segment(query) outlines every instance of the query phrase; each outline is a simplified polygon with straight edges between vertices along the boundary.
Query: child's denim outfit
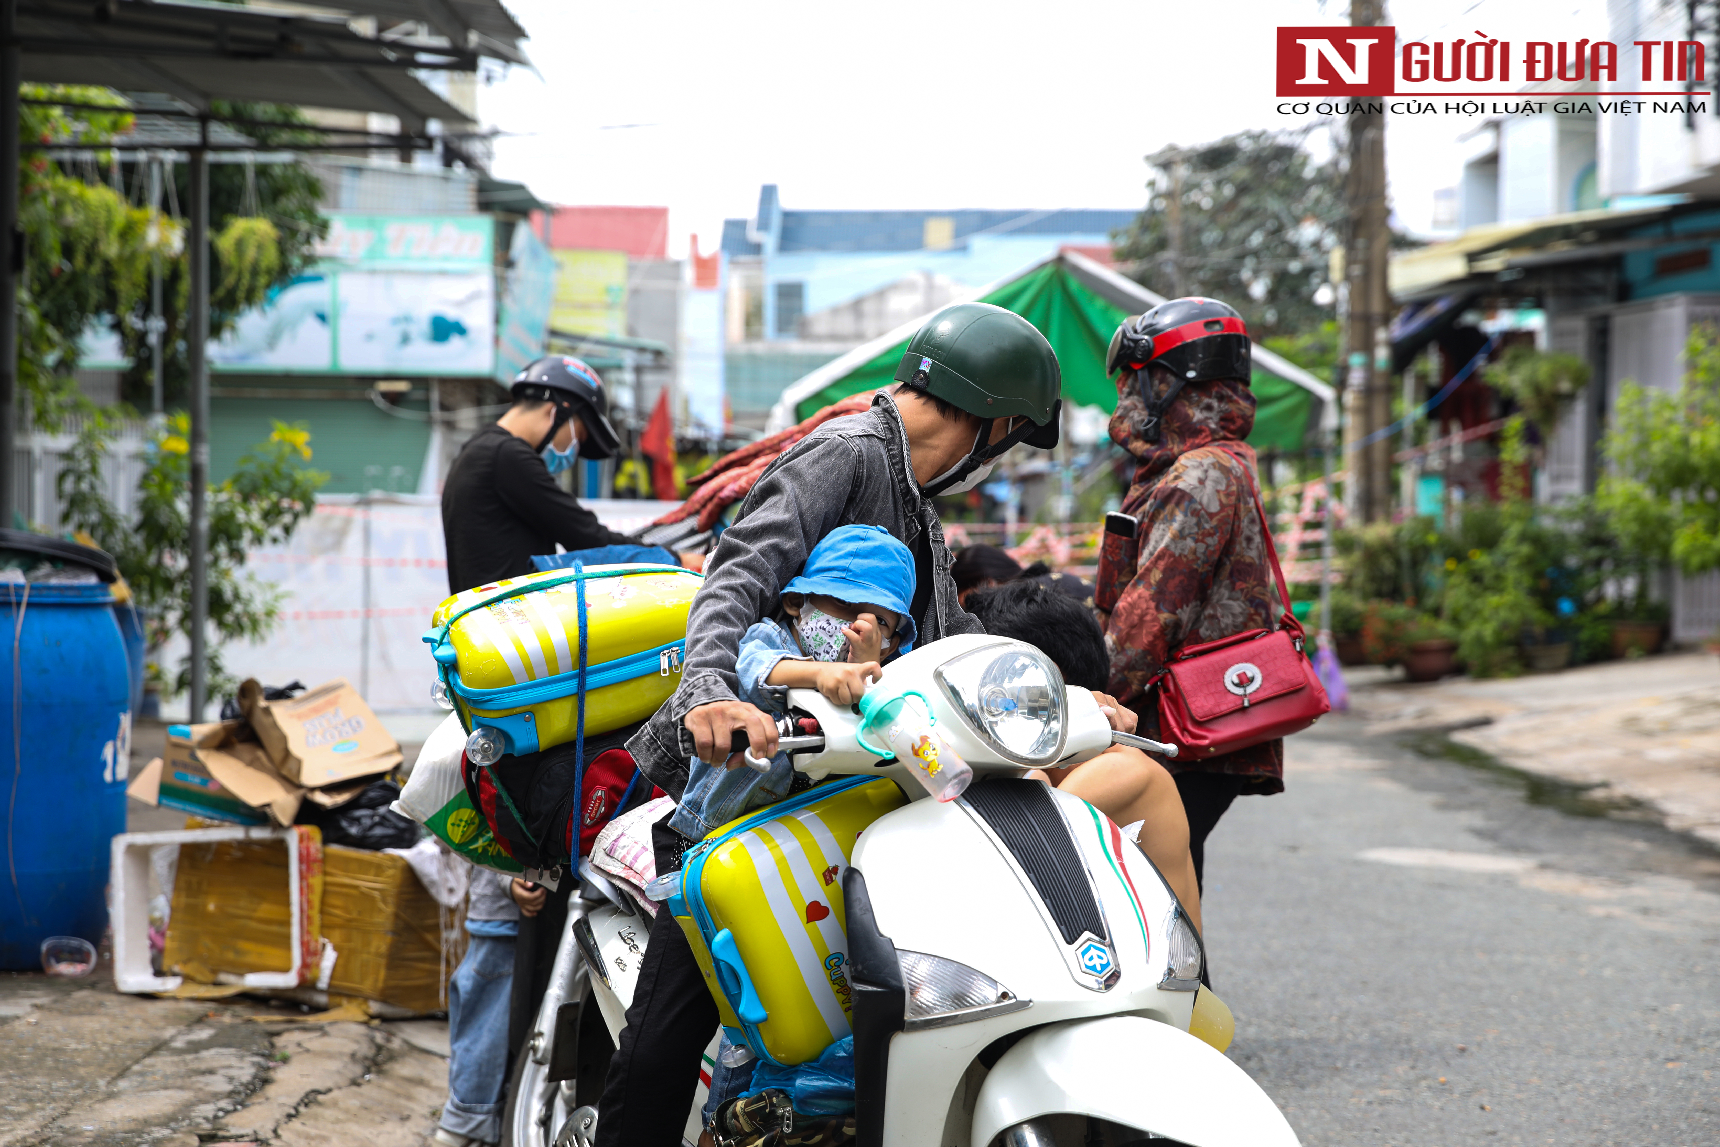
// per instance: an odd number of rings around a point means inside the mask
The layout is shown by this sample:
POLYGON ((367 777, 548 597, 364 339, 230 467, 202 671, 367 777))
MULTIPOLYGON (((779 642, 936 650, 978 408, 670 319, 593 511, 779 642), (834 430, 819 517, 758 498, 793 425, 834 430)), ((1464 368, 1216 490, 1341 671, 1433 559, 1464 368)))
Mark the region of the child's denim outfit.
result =
MULTIPOLYGON (((780 801, 790 794, 795 775, 787 753, 780 753, 772 760, 769 772, 762 774, 744 765, 733 769, 692 759, 686 789, 668 825, 694 842, 750 810, 780 801)), ((775 715, 787 711, 786 687, 765 685, 765 680, 783 658, 807 660, 794 634, 783 623, 768 619, 749 626, 739 644, 736 666, 740 687, 739 698, 775 715)))
POLYGON ((507 1055, 508 1018, 513 976, 515 939, 519 929, 520 911, 509 893, 510 878, 486 869, 473 869, 467 924, 469 946, 449 985, 450 1046, 449 1095, 439 1122, 442 1128, 489 1144, 500 1141, 507 1055))

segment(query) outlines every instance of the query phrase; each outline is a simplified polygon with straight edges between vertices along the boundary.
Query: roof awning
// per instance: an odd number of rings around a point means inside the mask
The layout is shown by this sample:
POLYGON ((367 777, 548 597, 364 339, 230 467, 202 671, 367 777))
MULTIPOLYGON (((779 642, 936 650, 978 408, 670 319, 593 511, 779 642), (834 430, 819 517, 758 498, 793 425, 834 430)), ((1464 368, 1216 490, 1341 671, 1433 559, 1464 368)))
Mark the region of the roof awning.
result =
POLYGON ((525 215, 540 211, 550 212, 553 208, 539 200, 524 183, 499 180, 479 171, 477 200, 480 211, 486 212, 525 215))
POLYGON ((1390 261, 1388 283, 1391 295, 1401 303, 1461 292, 1466 285, 1478 289, 1490 285, 1493 275, 1534 254, 1542 262, 1547 253, 1568 252, 1574 259, 1602 255, 1595 245, 1610 235, 1672 213, 1680 205, 1661 205, 1628 210, 1599 210, 1567 213, 1514 223, 1484 225, 1469 229, 1455 239, 1396 255, 1390 261))
POLYGON ((421 21, 447 40, 448 44, 518 64, 530 63, 517 43, 527 38, 525 31, 498 0, 335 0, 330 6, 362 14, 406 21, 421 21))
POLYGON ((471 125, 465 114, 413 76, 411 69, 474 71, 478 52, 462 47, 428 47, 363 37, 352 30, 344 16, 308 15, 304 11, 181 0, 17 0, 17 33, 22 49, 22 79, 32 82, 87 85, 165 93, 203 111, 216 99, 293 104, 394 115, 408 131, 421 131, 431 118, 457 128, 471 125))

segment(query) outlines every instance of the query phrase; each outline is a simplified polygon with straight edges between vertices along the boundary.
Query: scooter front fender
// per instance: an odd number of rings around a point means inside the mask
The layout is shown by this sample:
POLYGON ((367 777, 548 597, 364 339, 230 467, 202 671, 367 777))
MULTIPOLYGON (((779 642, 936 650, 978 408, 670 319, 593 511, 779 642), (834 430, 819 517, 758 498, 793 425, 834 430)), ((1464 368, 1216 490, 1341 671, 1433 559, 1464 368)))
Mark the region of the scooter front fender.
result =
POLYGON ((1242 1069, 1204 1042, 1166 1024, 1136 1016, 1110 1016, 1056 1024, 1037 1029, 1013 1046, 987 1075, 975 1104, 971 1147, 987 1147, 1000 1131, 1038 1116, 1062 1113, 1090 1115, 1197 1147, 1298 1147, 1297 1137, 1275 1104, 1242 1069))

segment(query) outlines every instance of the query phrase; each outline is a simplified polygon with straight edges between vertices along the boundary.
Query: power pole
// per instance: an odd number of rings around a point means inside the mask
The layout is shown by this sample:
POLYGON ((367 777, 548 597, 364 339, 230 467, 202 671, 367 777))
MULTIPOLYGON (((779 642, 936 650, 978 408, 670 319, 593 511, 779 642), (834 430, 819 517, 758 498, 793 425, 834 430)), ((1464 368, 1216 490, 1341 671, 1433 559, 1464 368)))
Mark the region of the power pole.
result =
MULTIPOLYGON (((1366 101, 1356 100, 1347 119, 1349 165, 1345 189, 1350 225, 1345 263, 1349 287, 1348 378, 1351 444, 1360 443, 1390 424, 1389 347, 1386 331, 1389 314, 1387 271, 1390 247, 1384 145, 1384 114, 1368 112, 1366 101)), ((1363 448, 1348 450, 1347 463, 1356 492, 1354 504, 1361 522, 1385 521, 1390 515, 1391 438, 1383 435, 1363 448)), ((1351 0, 1351 26, 1381 26, 1384 22, 1384 0, 1351 0)))
POLYGON ((1186 169, 1182 151, 1173 149, 1170 165, 1171 193, 1168 203, 1169 244, 1171 256, 1171 298, 1182 298, 1185 294, 1183 279, 1183 237, 1182 208, 1183 188, 1186 169))

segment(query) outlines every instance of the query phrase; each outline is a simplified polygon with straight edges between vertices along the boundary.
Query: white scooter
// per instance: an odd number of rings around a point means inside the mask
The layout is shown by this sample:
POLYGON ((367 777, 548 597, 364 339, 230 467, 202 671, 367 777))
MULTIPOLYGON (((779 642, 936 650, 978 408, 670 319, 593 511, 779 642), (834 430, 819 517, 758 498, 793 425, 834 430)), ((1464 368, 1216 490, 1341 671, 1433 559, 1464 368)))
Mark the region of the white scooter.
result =
MULTIPOLYGON (((1228 1043, 1228 1012, 1201 986, 1203 943, 1153 864, 1116 826, 1080 799, 1020 776, 1027 768, 1078 764, 1119 741, 1175 752, 1113 731, 1088 690, 1066 687, 1054 665, 1031 645, 981 634, 933 642, 894 661, 870 690, 918 694, 931 710, 937 732, 974 770, 974 782, 950 804, 931 800, 905 767, 862 746, 858 714, 805 689, 788 694, 799 725, 781 741, 799 769, 815 778, 834 773, 890 776, 913 800, 863 831, 843 876, 856 1060, 857 1133, 861 1147, 1121 1147, 1159 1139, 1201 1147, 1296 1147, 1297 1138, 1272 1100, 1214 1045, 1228 1043)), ((650 922, 587 864, 545 998, 509 1096, 508 1147, 588 1144, 608 1054, 623 1025, 650 922)), ((684 1135, 697 1143, 704 1080, 684 1135)))

